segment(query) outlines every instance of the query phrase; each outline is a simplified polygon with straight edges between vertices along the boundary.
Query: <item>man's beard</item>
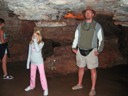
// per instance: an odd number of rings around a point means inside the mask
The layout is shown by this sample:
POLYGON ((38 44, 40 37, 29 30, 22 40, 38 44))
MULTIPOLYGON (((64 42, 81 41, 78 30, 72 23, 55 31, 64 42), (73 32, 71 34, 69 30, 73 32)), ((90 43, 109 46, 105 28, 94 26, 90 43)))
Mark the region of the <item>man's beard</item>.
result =
POLYGON ((93 18, 88 17, 90 18, 86 18, 86 20, 91 20, 93 18))

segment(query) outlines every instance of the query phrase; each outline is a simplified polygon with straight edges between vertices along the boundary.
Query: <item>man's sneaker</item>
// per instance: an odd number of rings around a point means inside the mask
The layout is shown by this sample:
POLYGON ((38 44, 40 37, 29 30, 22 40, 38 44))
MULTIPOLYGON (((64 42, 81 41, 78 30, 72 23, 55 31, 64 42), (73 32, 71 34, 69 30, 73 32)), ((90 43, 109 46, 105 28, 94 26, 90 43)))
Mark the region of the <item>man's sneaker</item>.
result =
POLYGON ((10 80, 14 78, 13 76, 9 75, 3 75, 3 79, 10 80))
POLYGON ((84 86, 77 85, 75 86, 74 87, 73 85, 72 90, 76 90, 84 88, 82 87, 84 86))
POLYGON ((48 90, 44 90, 44 96, 48 96, 48 90))
POLYGON ((25 91, 29 91, 34 89, 35 88, 31 88, 29 85, 26 89, 25 87, 25 91))
POLYGON ((90 96, 95 96, 96 95, 96 91, 94 90, 90 90, 89 95, 90 96))

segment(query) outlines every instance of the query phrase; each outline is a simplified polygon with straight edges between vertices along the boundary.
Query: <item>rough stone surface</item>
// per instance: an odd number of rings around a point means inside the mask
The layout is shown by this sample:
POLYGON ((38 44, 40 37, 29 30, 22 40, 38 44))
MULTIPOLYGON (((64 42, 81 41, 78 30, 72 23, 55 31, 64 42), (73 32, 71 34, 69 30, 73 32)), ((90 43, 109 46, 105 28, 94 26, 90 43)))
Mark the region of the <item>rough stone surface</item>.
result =
MULTIPOLYGON (((77 68, 75 64, 75 55, 72 53, 71 48, 72 41, 74 37, 74 34, 76 27, 81 21, 72 19, 67 19, 63 22, 66 22, 68 26, 60 27, 50 27, 52 28, 46 27, 42 27, 42 31, 41 32, 43 36, 43 39, 47 39, 48 40, 43 40, 45 43, 45 48, 43 48, 43 55, 45 59, 45 61, 46 69, 50 71, 59 72, 63 71, 64 74, 65 70, 67 74, 68 73, 73 72, 77 70, 77 68), (54 63, 56 64, 51 64, 54 63), (55 59, 55 63, 54 61, 55 59)), ((119 46, 118 39, 118 34, 121 36, 121 34, 122 30, 119 31, 119 28, 112 23, 112 18, 109 16, 100 15, 95 18, 103 27, 105 36, 105 46, 104 50, 100 56, 99 57, 100 63, 100 67, 104 67, 113 66, 116 64, 118 64, 122 63, 123 59, 123 58, 118 47, 119 46)), ((11 32, 8 33, 10 37, 9 47, 11 54, 11 58, 8 59, 9 62, 21 61, 25 61, 27 59, 28 49, 28 45, 31 38, 32 32, 33 34, 33 29, 35 26, 34 22, 32 21, 22 21, 18 20, 19 24, 18 22, 18 31, 13 32, 13 31, 15 28, 10 29, 11 32)), ((11 23, 8 23, 8 26, 5 27, 6 30, 8 30, 9 26, 13 25, 14 20, 12 20, 11 23)), ((127 47, 123 45, 123 49, 121 49, 123 53, 122 54, 126 53, 127 50, 124 51, 126 52, 123 52, 125 47, 127 48, 127 47)), ((123 38, 125 38, 124 37, 120 37, 123 38)), ((16 21, 17 23, 17 20, 15 20, 16 21)))
MULTIPOLYGON (((7 7, 17 15, 19 19, 26 20, 59 20, 65 15, 69 12, 72 12, 79 13, 83 10, 89 6, 90 7, 94 8, 97 12, 97 13, 102 14, 112 14, 113 16, 113 20, 115 20, 115 24, 120 24, 124 26, 128 26, 128 7, 128 0, 4 0, 4 4, 9 6, 7 7)), ((2 2, 3 0, 1 1, 2 2)))
MULTIPOLYGON (((4 30, 5 30, 9 39, 9 47, 11 55, 11 58, 8 59, 8 62, 25 61, 26 61, 28 52, 28 45, 35 26, 35 22, 41 22, 43 25, 45 22, 45 27, 41 25, 42 30, 41 32, 43 36, 43 40, 45 43, 45 45, 43 49, 43 55, 45 60, 45 64, 47 71, 55 72, 68 73, 73 72, 77 70, 77 68, 75 64, 75 56, 71 51, 71 47, 72 41, 74 37, 74 33, 77 26, 81 21, 82 20, 76 19, 68 19, 62 18, 58 20, 55 21, 43 20, 36 21, 30 20, 20 20, 13 12, 9 10, 7 6, 4 2, 0 2, 1 6, 0 7, 0 18, 4 18, 6 22, 4 30), (65 22, 67 26, 61 26, 47 27, 49 26, 48 24, 55 24, 52 22, 57 22, 61 25, 61 22, 65 22)), ((122 64, 124 59, 128 60, 128 29, 127 27, 117 26, 113 24, 112 16, 109 14, 105 14, 103 15, 101 11, 95 18, 103 27, 105 36, 105 46, 104 50, 100 56, 99 55, 100 61, 100 67, 104 67, 113 66, 117 64, 122 64)), ((94 1, 90 0, 90 3, 94 1)), ((15 1, 13 0, 12 0, 10 1, 15 1)))
MULTIPOLYGON (((45 64, 45 66, 48 72, 49 71, 60 73, 66 74, 74 72, 78 70, 78 66, 77 68, 76 63, 75 55, 71 50, 71 46, 69 45, 65 46, 63 46, 55 48, 54 50, 54 54, 46 59, 45 64)), ((118 65, 126 62, 123 61, 123 59, 120 52, 119 51, 117 42, 117 38, 109 38, 109 40, 105 40, 105 45, 104 50, 99 56, 99 67, 104 68, 113 66, 118 65)))

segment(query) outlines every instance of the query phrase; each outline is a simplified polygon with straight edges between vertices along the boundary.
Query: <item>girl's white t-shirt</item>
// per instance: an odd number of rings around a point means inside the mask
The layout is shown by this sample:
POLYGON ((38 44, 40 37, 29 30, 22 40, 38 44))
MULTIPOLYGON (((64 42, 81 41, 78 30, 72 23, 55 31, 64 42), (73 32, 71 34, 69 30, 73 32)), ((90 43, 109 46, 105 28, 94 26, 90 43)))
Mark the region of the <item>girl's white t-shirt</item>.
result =
POLYGON ((32 41, 35 41, 31 44, 29 44, 28 58, 27 61, 27 69, 29 69, 30 64, 35 64, 36 65, 40 64, 44 64, 44 62, 42 54, 42 49, 44 45, 44 42, 39 43, 38 45, 37 40, 36 38, 32 41))

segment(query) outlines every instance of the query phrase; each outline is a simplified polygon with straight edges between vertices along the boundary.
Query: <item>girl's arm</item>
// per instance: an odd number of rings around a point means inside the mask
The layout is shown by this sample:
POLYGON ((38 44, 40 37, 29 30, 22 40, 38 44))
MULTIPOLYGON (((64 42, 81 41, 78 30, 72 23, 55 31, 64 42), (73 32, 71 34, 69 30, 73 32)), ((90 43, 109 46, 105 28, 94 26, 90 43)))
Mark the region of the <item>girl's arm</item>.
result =
POLYGON ((30 56, 31 52, 30 54, 31 47, 29 43, 29 46, 28 55, 27 62, 27 66, 26 66, 28 70, 30 66, 30 56))
POLYGON ((38 52, 42 51, 42 49, 44 45, 44 43, 43 42, 39 44, 37 43, 37 39, 36 38, 32 39, 34 40, 34 44, 36 52, 38 52))

